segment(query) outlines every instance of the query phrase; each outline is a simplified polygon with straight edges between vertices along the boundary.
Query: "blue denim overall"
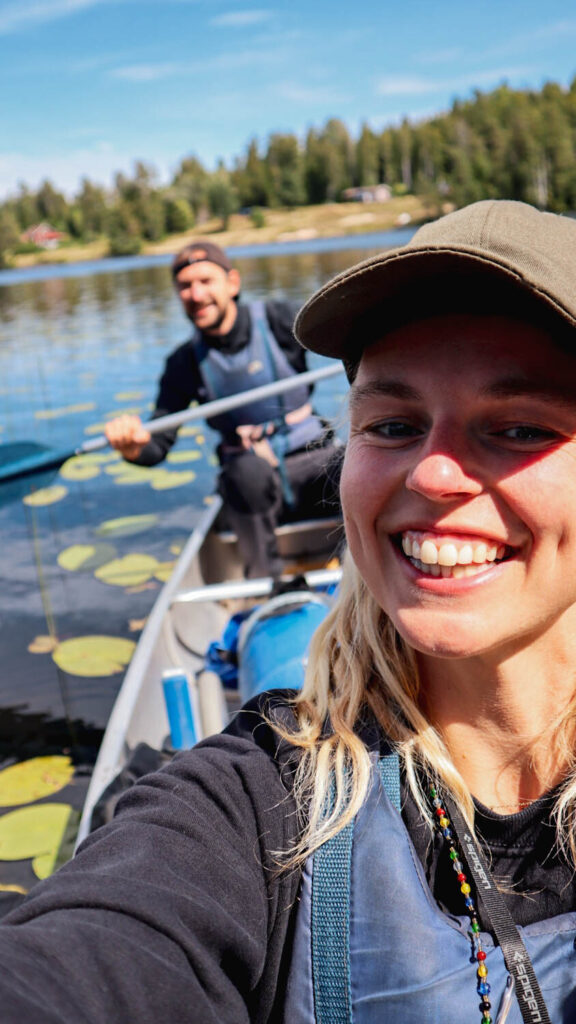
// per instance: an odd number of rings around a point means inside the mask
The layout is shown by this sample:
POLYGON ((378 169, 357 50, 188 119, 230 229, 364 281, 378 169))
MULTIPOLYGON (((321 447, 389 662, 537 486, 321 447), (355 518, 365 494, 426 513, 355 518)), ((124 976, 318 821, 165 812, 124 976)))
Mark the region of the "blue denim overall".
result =
MULTIPOLYGON (((308 859, 304 872, 285 1010, 285 1024, 481 1024, 475 962, 471 958, 468 917, 444 914, 438 907, 428 887, 424 871, 400 815, 398 759, 393 755, 374 764, 371 792, 353 823, 308 859)), ((576 1024, 576 913, 569 913, 520 928, 554 1024, 576 1024)), ((501 951, 488 934, 482 933, 482 947, 486 950, 492 1016, 495 1021, 508 976, 501 951)), ((515 997, 506 1024, 523 1024, 515 997)))
MULTIPOLYGON (((260 302, 250 303, 251 332, 248 344, 236 353, 225 353, 207 346, 200 333, 192 338, 194 351, 209 400, 226 397, 293 376, 295 372, 276 340, 268 324, 264 304, 260 302)), ((236 426, 247 424, 263 424, 276 421, 282 428, 282 451, 278 454, 288 454, 320 439, 324 432, 320 419, 312 414, 295 425, 285 428, 283 422, 286 414, 308 404, 309 392, 307 386, 295 387, 285 394, 254 402, 249 402, 234 410, 209 419, 207 423, 225 437, 235 436, 236 426)))

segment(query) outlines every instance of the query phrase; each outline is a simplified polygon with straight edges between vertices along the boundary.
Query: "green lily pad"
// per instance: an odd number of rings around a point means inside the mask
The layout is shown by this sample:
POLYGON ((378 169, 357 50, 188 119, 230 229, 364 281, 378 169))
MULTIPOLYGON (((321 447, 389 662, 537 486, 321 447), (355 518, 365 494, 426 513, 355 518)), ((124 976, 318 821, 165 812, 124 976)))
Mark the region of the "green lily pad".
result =
POLYGON ((154 490, 164 490, 171 489, 188 484, 196 479, 196 473, 193 471, 172 472, 165 470, 156 470, 150 484, 154 490))
POLYGON ((83 677, 94 677, 109 676, 123 671, 133 655, 135 647, 134 642, 125 638, 101 635, 95 635, 73 638, 59 643, 52 655, 54 661, 64 671, 83 677))
POLYGON ((63 499, 68 493, 68 489, 62 485, 55 485, 50 487, 39 489, 26 496, 22 499, 23 503, 29 506, 38 507, 47 506, 55 503, 63 499))
POLYGON ((79 544, 70 546, 59 553, 57 560, 59 565, 69 571, 92 571, 96 569, 115 558, 117 551, 113 545, 104 543, 96 544, 79 544))
POLYGON ((57 792, 70 782, 74 774, 74 769, 70 757, 57 755, 33 758, 10 766, 0 771, 0 806, 4 807, 30 803, 57 792))
POLYGON ((98 568, 95 573, 96 578, 110 585, 124 587, 135 586, 148 581, 153 577, 160 564, 156 558, 144 553, 132 553, 121 558, 117 558, 110 561, 98 568))
POLYGON ((158 523, 159 517, 155 514, 144 514, 124 517, 104 521, 95 531, 96 535, 106 537, 118 537, 134 535, 149 529, 158 523))
POLYGON ((13 811, 0 818, 0 861, 15 861, 34 858, 32 866, 37 877, 44 878, 51 874, 56 867, 61 847, 64 843, 73 809, 70 805, 61 803, 36 804, 13 811))
POLYGON ((168 455, 166 461, 173 464, 184 463, 198 460, 203 458, 203 453, 197 449, 186 449, 184 450, 179 450, 171 452, 168 455))

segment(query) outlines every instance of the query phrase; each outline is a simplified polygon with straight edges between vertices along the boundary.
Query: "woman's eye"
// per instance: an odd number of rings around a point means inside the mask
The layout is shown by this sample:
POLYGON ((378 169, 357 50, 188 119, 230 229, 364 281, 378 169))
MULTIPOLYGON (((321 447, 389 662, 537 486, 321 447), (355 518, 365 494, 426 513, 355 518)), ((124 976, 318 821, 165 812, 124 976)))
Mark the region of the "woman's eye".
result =
POLYGON ((559 439, 559 435, 556 431, 530 424, 516 424, 505 428, 497 432, 499 436, 517 443, 531 444, 546 442, 550 442, 559 439))
POLYGON ((367 429, 367 432, 374 434, 386 440, 404 440, 419 436, 422 431, 414 424, 399 420, 390 420, 374 424, 367 429))

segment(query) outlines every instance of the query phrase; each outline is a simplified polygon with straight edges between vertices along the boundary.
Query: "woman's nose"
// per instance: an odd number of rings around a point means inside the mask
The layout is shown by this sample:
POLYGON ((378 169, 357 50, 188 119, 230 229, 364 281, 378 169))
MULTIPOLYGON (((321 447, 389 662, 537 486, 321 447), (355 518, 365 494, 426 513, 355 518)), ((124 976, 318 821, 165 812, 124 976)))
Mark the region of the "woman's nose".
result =
POLYGON ((435 451, 421 454, 408 473, 406 484, 408 489, 436 501, 449 501, 459 497, 471 497, 482 492, 483 484, 471 467, 459 455, 449 452, 435 451))

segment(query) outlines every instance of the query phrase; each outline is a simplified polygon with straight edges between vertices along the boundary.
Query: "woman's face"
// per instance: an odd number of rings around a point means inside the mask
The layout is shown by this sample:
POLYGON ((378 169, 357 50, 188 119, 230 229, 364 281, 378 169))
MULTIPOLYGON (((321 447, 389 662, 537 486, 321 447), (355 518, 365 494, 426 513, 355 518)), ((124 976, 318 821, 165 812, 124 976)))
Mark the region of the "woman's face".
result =
POLYGON ((419 652, 442 657, 466 657, 504 651, 542 636, 576 635, 576 359, 560 350, 545 331, 506 317, 457 316, 434 317, 396 330, 365 350, 351 394, 351 430, 342 477, 342 499, 348 541, 354 561, 373 595, 404 638, 419 652))

